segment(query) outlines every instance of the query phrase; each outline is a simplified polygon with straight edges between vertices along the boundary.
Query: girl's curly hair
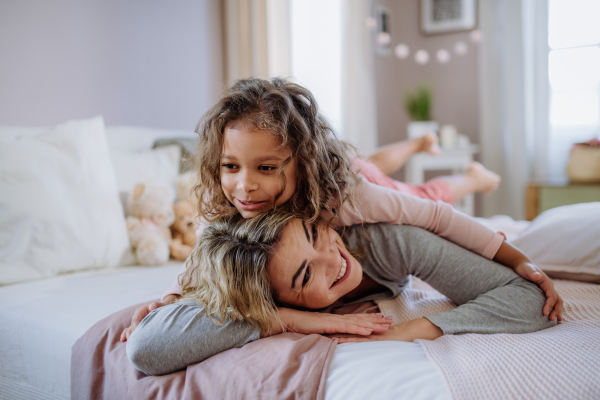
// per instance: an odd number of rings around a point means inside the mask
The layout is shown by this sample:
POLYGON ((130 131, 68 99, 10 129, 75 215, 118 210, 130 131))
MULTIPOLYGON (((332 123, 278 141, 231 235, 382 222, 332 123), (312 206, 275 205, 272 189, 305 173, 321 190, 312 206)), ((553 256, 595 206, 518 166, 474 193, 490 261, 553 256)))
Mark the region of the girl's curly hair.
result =
MULTIPOLYGON (((332 219, 337 208, 347 201, 355 209, 354 189, 359 180, 358 176, 352 171, 349 153, 353 148, 337 138, 330 124, 320 113, 315 99, 308 89, 282 78, 273 78, 269 80, 251 78, 236 81, 204 116, 195 129, 200 137, 198 162, 199 168, 198 184, 194 187, 198 200, 199 215, 207 221, 213 221, 219 217, 237 213, 223 192, 220 180, 220 169, 224 130, 228 124, 238 122, 255 129, 269 131, 282 141, 282 146, 288 146, 292 151, 292 161, 297 162, 296 190, 285 206, 289 211, 302 213, 310 223, 315 222, 324 211, 332 219)), ((285 187, 284 164, 278 171, 282 180, 282 194, 285 187)))

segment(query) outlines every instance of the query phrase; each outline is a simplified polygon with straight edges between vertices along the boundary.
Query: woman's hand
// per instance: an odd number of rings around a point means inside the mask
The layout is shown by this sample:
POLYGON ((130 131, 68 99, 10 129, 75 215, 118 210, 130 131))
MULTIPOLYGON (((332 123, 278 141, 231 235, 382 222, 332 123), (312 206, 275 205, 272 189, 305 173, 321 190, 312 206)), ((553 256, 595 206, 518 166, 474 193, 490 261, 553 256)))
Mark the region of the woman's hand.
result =
POLYGON ((554 288, 552 280, 540 269, 523 253, 519 249, 505 241, 504 240, 495 256, 494 260, 513 269, 520 276, 537 284, 543 290, 546 295, 547 299, 546 303, 543 309, 543 315, 547 316, 551 320, 557 319, 562 322, 563 301, 554 288))
POLYGON ((142 307, 137 308, 132 317, 131 325, 124 330, 121 335, 120 340, 122 342, 126 342, 130 336, 137 327, 142 320, 152 311, 163 306, 170 304, 176 300, 180 297, 176 295, 167 295, 163 300, 163 302, 154 302, 142 307))
MULTIPOLYGON (((383 314, 352 314, 342 315, 325 313, 302 311, 286 308, 279 308, 279 316, 286 326, 286 331, 307 334, 324 334, 345 333, 359 335, 369 335, 372 333, 383 333, 387 331, 390 324, 393 322, 392 317, 384 317, 383 314)), ((281 327, 277 327, 273 332, 280 332, 281 327)), ((261 337, 269 336, 261 333, 261 337)))
POLYGON ((520 276, 537 284, 545 292, 547 299, 546 303, 543 309, 543 315, 548 316, 550 320, 558 319, 558 321, 562 321, 563 302, 560 296, 555 290, 553 281, 538 267, 534 264, 530 262, 521 262, 514 267, 514 271, 520 276))
POLYGON ((376 341, 402 341, 411 342, 417 339, 433 340, 443 335, 443 331, 438 327, 425 318, 418 319, 409 321, 396 325, 390 327, 386 332, 379 334, 375 333, 369 336, 365 336, 338 334, 329 335, 332 338, 337 338, 340 344, 344 343, 376 341))

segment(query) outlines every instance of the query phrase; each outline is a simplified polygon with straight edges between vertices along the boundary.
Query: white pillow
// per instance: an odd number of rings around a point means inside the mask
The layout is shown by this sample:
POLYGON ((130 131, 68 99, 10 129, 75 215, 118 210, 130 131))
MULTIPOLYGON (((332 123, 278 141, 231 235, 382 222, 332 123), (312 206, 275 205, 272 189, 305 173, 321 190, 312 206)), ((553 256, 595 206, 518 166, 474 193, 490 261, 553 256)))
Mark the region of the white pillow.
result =
POLYGON ((600 202, 591 202, 559 207, 546 211, 532 221, 531 226, 517 238, 510 242, 522 250, 539 266, 550 276, 554 278, 576 280, 600 283, 600 202))
POLYGON ((0 284, 4 284, 46 277, 62 272, 93 268, 118 266, 129 249, 129 241, 122 209, 119 199, 114 171, 109 155, 102 117, 86 120, 71 121, 36 135, 2 136, 0 143, 0 284))
POLYGON ((118 188, 119 192, 124 192, 129 193, 137 183, 153 180, 159 180, 174 187, 179 171, 181 156, 181 148, 176 145, 170 145, 151 150, 138 152, 120 151, 112 151, 111 156, 116 176, 118 188))

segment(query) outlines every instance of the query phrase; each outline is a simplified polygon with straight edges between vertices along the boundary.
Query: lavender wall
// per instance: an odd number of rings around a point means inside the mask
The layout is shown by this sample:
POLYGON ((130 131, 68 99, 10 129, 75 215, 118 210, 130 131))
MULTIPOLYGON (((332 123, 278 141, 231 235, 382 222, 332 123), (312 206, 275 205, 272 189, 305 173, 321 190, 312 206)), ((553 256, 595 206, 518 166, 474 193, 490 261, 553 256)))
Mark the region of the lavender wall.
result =
POLYGON ((107 125, 127 124, 163 128, 192 129, 203 112, 209 108, 221 89, 223 80, 221 5, 219 0, 171 1, 149 0, 87 0, 2 0, 0 4, 0 125, 52 125, 70 119, 103 115, 107 125))
POLYGON ((419 0, 377 0, 373 3, 382 5, 390 9, 392 14, 391 26, 393 47, 401 42, 407 44, 411 51, 410 57, 401 61, 392 54, 387 56, 376 55, 376 72, 378 100, 379 144, 385 144, 406 138, 406 126, 409 120, 403 106, 404 93, 415 89, 419 82, 424 81, 430 82, 434 90, 433 118, 441 124, 454 124, 460 132, 469 136, 472 142, 478 143, 479 108, 478 85, 478 45, 471 41, 468 32, 453 33, 430 36, 423 35, 419 28, 419 0), (418 65, 414 60, 414 53, 420 49, 426 50, 431 57, 427 65, 418 65), (441 64, 434 58, 438 49, 445 49, 451 52, 451 60, 446 64, 441 64), (458 41, 464 41, 468 47, 467 54, 460 56, 454 53, 453 46, 458 41))
MULTIPOLYGON (((469 31, 428 36, 421 34, 419 25, 420 17, 419 6, 420 0, 374 0, 373 4, 383 6, 391 10, 391 24, 392 46, 402 43, 407 44, 411 50, 409 58, 403 60, 399 59, 393 54, 383 56, 377 55, 375 61, 377 93, 379 146, 407 138, 406 127, 410 120, 404 109, 403 103, 405 91, 413 91, 421 81, 428 81, 434 90, 434 99, 432 109, 433 118, 441 125, 454 124, 459 132, 467 135, 473 143, 479 143, 479 51, 478 44, 471 41, 469 31), (414 53, 420 49, 426 50, 431 57, 427 65, 418 65, 414 59, 414 53), (441 64, 434 58, 438 49, 445 49, 451 52, 451 60, 446 64, 441 64), (459 41, 467 43, 468 51, 463 55, 457 55, 454 51, 454 44, 459 41)), ((395 179, 404 180, 404 171, 394 174, 395 179)), ((480 209, 480 200, 476 199, 476 215, 480 209)), ((435 176, 431 174, 425 177, 435 176)))

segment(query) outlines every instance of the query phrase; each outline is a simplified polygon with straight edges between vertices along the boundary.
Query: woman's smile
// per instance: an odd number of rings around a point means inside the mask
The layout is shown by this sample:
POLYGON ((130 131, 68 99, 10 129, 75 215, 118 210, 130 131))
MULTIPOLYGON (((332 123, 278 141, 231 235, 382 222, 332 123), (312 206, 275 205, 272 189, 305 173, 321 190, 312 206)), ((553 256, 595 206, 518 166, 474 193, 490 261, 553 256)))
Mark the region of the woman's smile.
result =
POLYGON ((340 298, 353 290, 360 284, 362 277, 362 268, 356 259, 349 253, 340 237, 334 230, 323 225, 311 225, 300 219, 294 219, 283 230, 280 241, 275 247, 275 252, 270 261, 267 269, 271 285, 280 301, 286 304, 305 308, 318 309, 326 307, 332 304, 340 298))

